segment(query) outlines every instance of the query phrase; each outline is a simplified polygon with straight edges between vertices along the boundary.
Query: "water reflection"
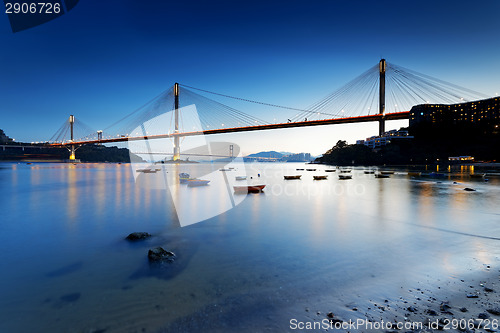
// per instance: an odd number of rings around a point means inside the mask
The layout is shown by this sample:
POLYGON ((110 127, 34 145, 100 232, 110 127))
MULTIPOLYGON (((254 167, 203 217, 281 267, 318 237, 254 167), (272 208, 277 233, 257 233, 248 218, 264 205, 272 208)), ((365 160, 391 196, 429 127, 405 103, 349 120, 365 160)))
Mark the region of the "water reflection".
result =
MULTIPOLYGON (((180 172, 221 176, 216 165, 169 166, 136 184, 132 166, 111 164, 8 166, 0 169, 0 180, 7 194, 0 203, 3 212, 0 237, 2 280, 0 287, 0 331, 13 332, 48 331, 89 331, 111 327, 116 331, 140 330, 157 331, 179 320, 199 317, 202 309, 208 321, 218 323, 216 314, 207 311, 216 304, 232 313, 241 313, 257 304, 274 303, 278 309, 294 304, 303 313, 303 302, 343 294, 346 303, 373 298, 380 294, 384 297, 396 297, 400 286, 411 288, 419 281, 428 281, 430 277, 443 280, 466 273, 472 263, 489 264, 499 253, 500 226, 497 222, 500 188, 498 178, 493 178, 487 183, 469 178, 470 167, 452 167, 451 179, 436 180, 424 176, 411 178, 401 171, 386 179, 377 179, 354 168, 352 180, 341 181, 335 173, 322 181, 314 181, 312 176, 322 173, 323 166, 316 172, 302 172, 302 179, 294 182, 284 180, 283 175, 297 173, 293 164, 254 164, 247 166, 246 173, 266 185, 264 193, 236 196, 242 202, 234 208, 199 223, 180 227, 174 200, 187 209, 208 211, 225 209, 230 204, 226 184, 191 189, 174 181, 180 172), (146 258, 147 250, 157 245, 178 253, 179 262, 170 271, 151 269, 146 258), (144 243, 128 244, 122 239, 132 231, 147 231, 155 236, 144 243), (464 192, 463 187, 475 187, 477 192, 464 192), (203 193, 212 193, 209 201, 203 193), (32 259, 34 248, 38 259, 32 259)), ((273 307, 255 307, 264 326, 280 315, 273 307)), ((287 327, 275 323, 281 332, 287 327)), ((233 179, 237 172, 226 172, 233 179)))

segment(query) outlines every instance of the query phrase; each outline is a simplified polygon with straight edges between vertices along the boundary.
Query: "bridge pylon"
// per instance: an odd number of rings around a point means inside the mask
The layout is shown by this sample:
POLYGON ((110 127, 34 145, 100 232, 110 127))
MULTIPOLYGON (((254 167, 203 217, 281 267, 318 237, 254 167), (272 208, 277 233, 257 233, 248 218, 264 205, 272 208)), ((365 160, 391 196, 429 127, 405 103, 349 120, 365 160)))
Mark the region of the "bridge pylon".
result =
POLYGON ((381 117, 379 121, 379 134, 381 137, 385 131, 385 121, 384 117, 385 109, 385 79, 386 67, 386 63, 385 59, 381 59, 379 63, 379 74, 380 72, 379 78, 380 76, 379 83, 379 113, 381 117))
MULTIPOLYGON (((77 148, 74 144, 70 144, 68 150, 70 151, 69 162, 78 162, 80 161, 76 159, 76 155, 75 153, 77 148)), ((70 129, 70 142, 73 143, 74 141, 74 127, 75 119, 74 115, 70 115, 69 119, 70 129)))
MULTIPOLYGON (((75 118, 74 120, 74 115, 70 115, 69 119, 70 129, 70 139, 72 143, 74 141, 74 124, 75 118)), ((71 145, 70 146, 70 158, 69 156, 70 161, 74 161, 76 159, 75 152, 75 147, 73 144, 71 145)))
MULTIPOLYGON (((175 118, 175 129, 174 133, 176 134, 179 133, 179 84, 176 82, 174 85, 174 96, 175 118)), ((180 145, 179 136, 175 135, 177 136, 174 136, 174 149, 173 160, 175 161, 180 160, 180 145)))

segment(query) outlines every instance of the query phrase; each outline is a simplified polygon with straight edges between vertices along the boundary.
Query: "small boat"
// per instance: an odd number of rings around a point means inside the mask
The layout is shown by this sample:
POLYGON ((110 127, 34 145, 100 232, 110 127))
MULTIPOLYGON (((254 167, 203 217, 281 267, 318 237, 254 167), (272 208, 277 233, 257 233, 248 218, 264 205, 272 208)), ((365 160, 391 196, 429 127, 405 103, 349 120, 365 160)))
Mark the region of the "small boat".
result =
POLYGON ((247 176, 237 176, 234 178, 238 181, 242 180, 246 180, 247 178, 247 176))
POLYGON ((137 169, 136 172, 149 173, 155 173, 158 171, 154 169, 144 168, 146 169, 137 169))
POLYGON ((347 169, 341 169, 340 172, 343 173, 349 173, 353 170, 347 169))
POLYGON ((295 170, 300 171, 304 171, 304 169, 302 168, 298 168, 295 170))
POLYGON ((300 179, 301 177, 301 175, 294 175, 292 176, 284 176, 284 179, 287 180, 300 179))
POLYGON ((390 171, 386 170, 387 171, 381 171, 380 173, 384 175, 390 175, 395 173, 394 171, 390 171))
POLYGON ((326 169, 325 172, 336 172, 336 170, 334 169, 326 169))
POLYGON ((247 185, 243 186, 233 186, 235 192, 238 193, 257 193, 262 192, 262 191, 266 185, 247 185))
POLYGON ((187 173, 180 173, 179 176, 179 180, 181 184, 187 183, 188 180, 191 179, 189 174, 187 173))
POLYGON ((326 175, 319 175, 317 176, 313 176, 313 179, 316 180, 323 180, 327 179, 328 176, 326 175))
POLYGON ((316 171, 316 169, 306 169, 306 171, 316 171))
POLYGON ((352 179, 352 175, 350 174, 347 175, 343 174, 339 174, 338 176, 340 180, 343 180, 352 179))
POLYGON ((422 173, 420 172, 408 172, 408 176, 410 176, 417 177, 422 175, 422 173))
POLYGON ((485 178, 486 174, 470 174, 470 177, 473 178, 485 178))
POLYGON ((375 178, 390 178, 390 174, 378 173, 376 173, 375 176, 375 178))
POLYGON ((376 172, 373 170, 366 170, 365 169, 364 174, 373 174, 376 172))
POLYGON ((219 169, 219 171, 233 171, 233 169, 228 169, 223 168, 219 169))
POLYGON ((191 179, 187 180, 188 187, 189 187, 205 186, 209 184, 210 180, 194 179, 191 179))

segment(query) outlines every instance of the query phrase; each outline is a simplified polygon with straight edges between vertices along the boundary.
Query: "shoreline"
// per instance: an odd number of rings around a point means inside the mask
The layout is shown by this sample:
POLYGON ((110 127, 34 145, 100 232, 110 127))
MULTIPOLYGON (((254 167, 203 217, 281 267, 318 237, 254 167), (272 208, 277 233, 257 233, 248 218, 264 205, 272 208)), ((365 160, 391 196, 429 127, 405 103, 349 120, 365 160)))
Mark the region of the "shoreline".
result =
MULTIPOLYGON (((333 306, 327 304, 306 308, 306 318, 301 319, 306 331, 309 322, 311 332, 329 331, 350 332, 430 332, 436 331, 463 332, 498 332, 500 328, 500 271, 498 265, 483 264, 483 269, 459 276, 451 276, 447 279, 435 281, 419 281, 415 287, 406 289, 402 286, 399 294, 370 299, 361 299, 357 302, 350 302, 346 304, 333 306)), ((294 330, 296 323, 289 328, 294 330)))

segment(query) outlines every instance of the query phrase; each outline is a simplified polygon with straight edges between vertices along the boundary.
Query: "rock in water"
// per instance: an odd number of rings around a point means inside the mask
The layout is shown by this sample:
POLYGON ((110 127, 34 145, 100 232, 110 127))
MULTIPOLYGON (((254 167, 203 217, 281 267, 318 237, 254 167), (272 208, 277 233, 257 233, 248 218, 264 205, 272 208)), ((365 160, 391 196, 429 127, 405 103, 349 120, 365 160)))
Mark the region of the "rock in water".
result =
POLYGON ((488 319, 489 317, 489 315, 485 313, 479 313, 478 316, 479 319, 488 319))
POLYGON ((167 251, 161 247, 157 247, 148 251, 148 258, 150 261, 157 262, 163 262, 167 261, 168 262, 172 262, 174 261, 176 256, 173 252, 169 251, 167 251))
POLYGON ((500 307, 496 307, 498 308, 493 308, 487 309, 487 313, 488 312, 494 315, 500 316, 500 307))
POLYGON ((464 191, 477 191, 475 189, 471 188, 467 188, 469 187, 465 188, 464 187, 464 191))
POLYGON ((126 237, 127 240, 132 241, 143 240, 148 238, 152 235, 146 232, 134 232, 130 234, 126 237))

